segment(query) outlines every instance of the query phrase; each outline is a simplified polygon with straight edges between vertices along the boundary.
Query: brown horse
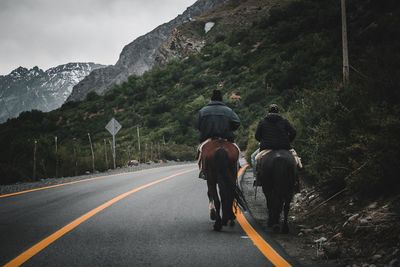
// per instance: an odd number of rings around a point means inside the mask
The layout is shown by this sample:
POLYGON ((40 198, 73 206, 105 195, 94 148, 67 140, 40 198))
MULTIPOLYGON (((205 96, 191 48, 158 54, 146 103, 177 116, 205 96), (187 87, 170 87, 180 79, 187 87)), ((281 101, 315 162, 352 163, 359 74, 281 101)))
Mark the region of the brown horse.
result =
POLYGON ((208 195, 210 206, 210 219, 215 220, 214 227, 214 231, 220 231, 223 225, 226 226, 230 220, 231 227, 235 224, 235 215, 233 212, 233 202, 235 198, 242 207, 245 202, 242 194, 236 183, 237 177, 237 163, 239 155, 239 149, 233 144, 223 139, 214 139, 203 145, 201 158, 203 166, 203 169, 207 179, 208 195), (220 213, 221 203, 222 205, 222 219, 220 213), (219 190, 219 196, 217 190, 217 183, 219 190))

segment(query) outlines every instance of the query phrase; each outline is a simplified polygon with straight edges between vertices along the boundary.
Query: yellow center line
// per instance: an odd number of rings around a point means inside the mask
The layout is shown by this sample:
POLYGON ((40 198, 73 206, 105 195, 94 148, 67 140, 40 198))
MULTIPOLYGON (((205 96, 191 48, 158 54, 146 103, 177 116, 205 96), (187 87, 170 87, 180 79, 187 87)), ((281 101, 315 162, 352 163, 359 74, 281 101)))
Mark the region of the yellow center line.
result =
POLYGON ((162 182, 189 172, 191 172, 195 169, 191 169, 189 170, 180 172, 157 180, 133 189, 116 197, 93 209, 87 213, 76 219, 33 246, 3 266, 7 267, 16 266, 21 265, 28 260, 61 237, 69 232, 101 211, 132 194, 149 187, 162 182))
POLYGON ((21 191, 16 192, 7 194, 0 195, 0 198, 3 198, 18 195, 36 191, 52 188, 68 185, 73 184, 90 181, 99 179, 103 179, 107 177, 109 177, 120 176, 124 174, 115 174, 117 175, 112 175, 96 177, 75 181, 63 183, 58 184, 49 186, 40 187, 32 189, 21 191))
POLYGON ((68 185, 85 182, 96 180, 113 177, 126 175, 132 173, 130 172, 126 172, 128 173, 124 173, 109 175, 101 176, 90 178, 80 180, 76 181, 67 182, 49 186, 45 186, 32 189, 15 192, 11 193, 5 194, 0 195, 0 198, 4 198, 13 196, 27 193, 36 191, 48 189, 63 186, 68 185))
MULTIPOLYGON (((276 266, 282 267, 291 266, 291 264, 286 261, 277 251, 272 248, 272 246, 267 243, 261 236, 251 225, 246 219, 242 212, 238 209, 236 214, 237 216, 237 220, 250 239, 252 240, 254 244, 260 251, 270 262, 276 266)), ((247 164, 240 169, 238 173, 238 178, 244 173, 248 166, 247 164)))

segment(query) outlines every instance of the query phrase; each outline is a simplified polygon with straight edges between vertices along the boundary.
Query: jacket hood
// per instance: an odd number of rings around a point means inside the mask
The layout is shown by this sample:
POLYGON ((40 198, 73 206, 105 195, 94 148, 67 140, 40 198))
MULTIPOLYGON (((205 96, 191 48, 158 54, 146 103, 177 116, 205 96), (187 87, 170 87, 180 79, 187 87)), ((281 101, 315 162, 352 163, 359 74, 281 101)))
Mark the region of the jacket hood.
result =
POLYGON ((283 119, 279 114, 275 113, 268 113, 264 119, 264 120, 275 123, 283 119))

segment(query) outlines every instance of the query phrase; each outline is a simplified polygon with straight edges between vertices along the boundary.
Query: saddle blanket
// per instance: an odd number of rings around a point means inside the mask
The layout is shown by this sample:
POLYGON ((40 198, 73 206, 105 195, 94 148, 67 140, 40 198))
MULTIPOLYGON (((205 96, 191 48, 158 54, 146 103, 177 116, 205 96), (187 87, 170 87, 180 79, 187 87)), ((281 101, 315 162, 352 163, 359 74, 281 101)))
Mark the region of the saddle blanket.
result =
MULTIPOLYGON (((210 138, 204 141, 204 142, 199 145, 198 150, 201 154, 202 150, 202 149, 205 144, 213 140, 213 139, 210 138)), ((232 143, 237 149, 240 155, 241 152, 240 149, 236 143, 232 143)), ((224 139, 222 139, 226 141, 228 140, 224 139)))
MULTIPOLYGON (((197 160, 200 170, 202 169, 202 164, 201 159, 202 149, 204 145, 212 140, 214 140, 210 138, 206 140, 198 146, 198 153, 197 157, 198 156, 197 160)), ((239 156, 241 152, 240 149, 236 143, 232 143, 237 149, 239 153, 239 156)), ((228 140, 224 139, 222 140, 226 140, 226 141, 228 140)))
MULTIPOLYGON (((302 163, 300 158, 297 153, 294 149, 290 149, 289 151, 291 152, 296 162, 296 164, 301 170, 303 167, 302 163)), ((273 150, 267 149, 260 151, 255 157, 255 158, 258 163, 259 160, 273 150)))

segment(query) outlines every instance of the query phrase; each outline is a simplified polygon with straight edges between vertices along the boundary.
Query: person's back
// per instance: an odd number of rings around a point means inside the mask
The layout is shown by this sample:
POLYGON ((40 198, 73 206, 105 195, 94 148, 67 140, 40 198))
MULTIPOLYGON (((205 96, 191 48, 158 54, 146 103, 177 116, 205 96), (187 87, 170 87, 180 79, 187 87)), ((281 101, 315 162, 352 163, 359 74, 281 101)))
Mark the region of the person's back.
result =
MULTIPOLYGON (((260 181, 257 174, 258 164, 261 158, 265 156, 274 150, 289 150, 295 160, 298 167, 302 169, 301 158, 297 154, 295 150, 292 148, 290 143, 293 141, 296 136, 296 131, 288 121, 278 114, 280 110, 276 104, 272 104, 269 108, 268 113, 259 123, 256 130, 255 137, 260 143, 260 147, 259 152, 255 157, 256 161, 254 167, 256 171, 256 178, 255 185, 260 185, 260 181)), ((299 183, 297 175, 296 178, 297 188, 299 183)))
POLYGON ((199 111, 197 117, 196 127, 200 132, 200 142, 201 144, 198 149, 199 154, 198 155, 200 172, 199 177, 205 179, 205 177, 202 169, 201 156, 201 151, 202 147, 208 139, 220 138, 225 139, 233 143, 234 141, 234 136, 233 132, 240 126, 240 120, 237 114, 233 110, 228 107, 222 102, 222 98, 221 91, 217 90, 214 90, 211 99, 210 103, 208 104, 199 111))
POLYGON ((271 105, 269 112, 265 118, 259 123, 256 132, 255 137, 260 143, 260 151, 268 149, 274 150, 283 149, 288 150, 291 148, 290 144, 294 139, 296 135, 295 129, 291 126, 289 122, 278 114, 278 109, 276 105, 271 105))
POLYGON ((214 89, 213 95, 209 104, 202 108, 198 113, 197 123, 196 127, 200 132, 200 142, 204 142, 206 140, 210 138, 221 138, 226 139, 231 142, 234 142, 234 136, 233 131, 237 129, 240 125, 240 120, 236 113, 222 102, 222 97, 220 91, 214 89))

